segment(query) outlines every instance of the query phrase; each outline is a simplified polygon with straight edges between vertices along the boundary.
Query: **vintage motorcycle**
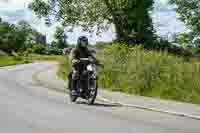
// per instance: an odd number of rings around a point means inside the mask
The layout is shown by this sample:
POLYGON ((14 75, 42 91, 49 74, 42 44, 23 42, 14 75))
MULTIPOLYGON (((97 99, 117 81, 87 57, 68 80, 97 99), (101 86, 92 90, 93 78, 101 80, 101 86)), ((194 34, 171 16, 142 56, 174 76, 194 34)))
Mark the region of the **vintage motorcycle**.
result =
POLYGON ((84 99, 88 101, 86 102, 89 104, 93 104, 95 101, 98 91, 97 70, 97 66, 99 66, 103 67, 103 65, 92 60, 93 59, 87 58, 81 58, 80 61, 82 65, 82 71, 79 76, 77 80, 76 81, 75 85, 73 87, 71 75, 73 74, 73 70, 70 74, 69 77, 70 78, 69 81, 70 86, 69 90, 70 90, 69 94, 71 102, 76 102, 76 101, 79 97, 84 99), (77 91, 76 92, 74 95, 73 91, 77 91))

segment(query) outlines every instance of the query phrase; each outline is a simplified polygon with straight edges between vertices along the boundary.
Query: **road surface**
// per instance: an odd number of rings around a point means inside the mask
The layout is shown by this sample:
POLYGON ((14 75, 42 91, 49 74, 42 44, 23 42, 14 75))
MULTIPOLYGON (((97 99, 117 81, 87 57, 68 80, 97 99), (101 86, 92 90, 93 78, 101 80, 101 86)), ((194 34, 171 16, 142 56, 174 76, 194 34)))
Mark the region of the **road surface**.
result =
POLYGON ((20 65, 16 67, 5 67, 0 69, 0 132, 3 133, 113 133, 183 133, 200 133, 200 121, 183 117, 181 117, 150 111, 112 105, 97 101, 94 106, 89 106, 84 103, 84 101, 79 101, 78 104, 71 104, 67 95, 54 91, 44 87, 39 83, 33 80, 33 75, 38 72, 49 68, 51 65, 46 62, 41 63, 37 63, 24 65, 20 65))

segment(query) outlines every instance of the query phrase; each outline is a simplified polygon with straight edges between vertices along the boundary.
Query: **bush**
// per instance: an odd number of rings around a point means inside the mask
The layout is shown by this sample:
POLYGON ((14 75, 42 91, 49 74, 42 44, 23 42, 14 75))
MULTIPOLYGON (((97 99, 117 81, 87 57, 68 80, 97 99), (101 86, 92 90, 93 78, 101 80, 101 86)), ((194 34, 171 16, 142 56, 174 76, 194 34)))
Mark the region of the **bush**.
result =
POLYGON ((200 56, 200 48, 196 48, 192 51, 194 51, 194 54, 200 56))
POLYGON ((0 56, 6 56, 7 54, 7 53, 1 50, 0 51, 0 56))
POLYGON ((10 53, 12 54, 14 60, 19 61, 20 61, 24 60, 23 56, 22 56, 19 54, 14 52, 10 53))
POLYGON ((33 48, 32 49, 33 53, 38 54, 47 54, 47 47, 41 44, 37 44, 33 45, 33 48))
POLYGON ((111 46, 113 44, 109 43, 99 42, 95 45, 96 48, 101 49, 111 46))
POLYGON ((149 44, 145 44, 144 47, 144 48, 148 50, 151 50, 164 51, 162 52, 167 51, 169 53, 174 55, 177 56, 185 57, 187 59, 191 57, 192 57, 193 53, 190 49, 184 48, 182 47, 169 42, 169 41, 162 38, 158 38, 158 40, 154 41, 154 43, 150 45, 149 44))
POLYGON ((47 50, 47 54, 50 55, 62 55, 63 51, 62 53, 62 49, 55 48, 53 47, 54 48, 50 48, 47 50))
POLYGON ((19 61, 21 61, 25 59, 21 56, 13 56, 14 60, 19 61))

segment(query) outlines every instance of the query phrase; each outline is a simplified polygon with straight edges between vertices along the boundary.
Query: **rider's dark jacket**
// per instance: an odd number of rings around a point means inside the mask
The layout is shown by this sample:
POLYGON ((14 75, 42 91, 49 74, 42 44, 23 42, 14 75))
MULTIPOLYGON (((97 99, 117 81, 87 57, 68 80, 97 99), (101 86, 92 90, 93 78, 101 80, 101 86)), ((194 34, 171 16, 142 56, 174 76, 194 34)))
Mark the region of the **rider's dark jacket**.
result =
POLYGON ((85 58, 92 57, 94 61, 98 62, 98 61, 92 54, 92 52, 87 48, 83 48, 77 47, 73 49, 72 49, 69 58, 70 56, 70 60, 72 65, 73 75, 74 75, 73 77, 77 78, 80 72, 81 73, 83 69, 82 65, 83 66, 81 62, 80 63, 80 58, 85 58))
POLYGON ((80 60, 80 58, 89 58, 87 57, 92 56, 92 53, 90 52, 88 48, 74 48, 73 50, 72 48, 70 55, 70 59, 72 63, 72 67, 74 63, 75 65, 76 60, 80 60))

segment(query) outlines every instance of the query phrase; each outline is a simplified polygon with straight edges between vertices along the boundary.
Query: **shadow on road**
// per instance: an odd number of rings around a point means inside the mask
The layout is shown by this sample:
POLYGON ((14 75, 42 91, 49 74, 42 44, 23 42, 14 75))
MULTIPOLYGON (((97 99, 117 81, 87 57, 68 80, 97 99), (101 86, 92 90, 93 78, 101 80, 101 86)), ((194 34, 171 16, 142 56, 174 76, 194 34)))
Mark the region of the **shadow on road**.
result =
MULTIPOLYGON (((118 104, 114 104, 100 103, 96 102, 92 105, 90 105, 88 106, 102 107, 121 107, 123 106, 118 104)), ((86 105, 87 104, 88 105, 88 103, 84 101, 77 101, 76 104, 81 104, 86 105)))

